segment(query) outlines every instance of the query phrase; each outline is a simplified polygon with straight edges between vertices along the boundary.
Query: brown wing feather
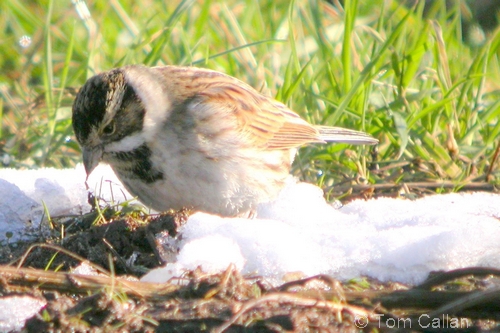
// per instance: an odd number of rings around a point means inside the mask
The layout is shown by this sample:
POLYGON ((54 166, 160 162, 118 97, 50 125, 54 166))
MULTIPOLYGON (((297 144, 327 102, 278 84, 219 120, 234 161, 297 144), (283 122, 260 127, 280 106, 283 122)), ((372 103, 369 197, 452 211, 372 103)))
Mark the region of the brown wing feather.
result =
MULTIPOLYGON (((361 132, 347 130, 343 133, 337 128, 312 126, 283 104, 261 94, 247 84, 232 77, 215 71, 192 67, 163 66, 154 68, 165 77, 170 90, 172 99, 179 98, 183 100, 193 98, 201 98, 209 107, 202 109, 217 117, 233 117, 234 132, 240 135, 240 140, 235 141, 247 143, 249 146, 273 149, 288 149, 298 147, 308 143, 329 141, 346 142, 356 144, 375 143, 376 140, 361 132), (355 133, 361 135, 361 140, 357 141, 355 133)), ((220 118, 211 120, 215 126, 220 118)))
POLYGON ((304 120, 286 108, 283 104, 279 103, 259 94, 255 91, 250 91, 246 89, 238 89, 238 93, 229 93, 224 100, 225 105, 229 104, 234 111, 239 124, 239 133, 248 139, 250 144, 257 147, 264 147, 272 149, 288 149, 297 147, 312 142, 323 142, 319 137, 319 132, 304 120))
POLYGON ((312 126, 284 105, 261 94, 248 85, 234 78, 221 73, 202 69, 187 69, 173 66, 170 70, 175 71, 175 86, 176 90, 184 88, 184 91, 190 87, 196 87, 191 91, 191 95, 202 98, 204 103, 211 105, 212 110, 225 110, 222 114, 230 110, 236 121, 235 128, 241 137, 243 141, 254 147, 277 149, 288 149, 297 147, 310 142, 325 142, 319 138, 319 132, 312 126))

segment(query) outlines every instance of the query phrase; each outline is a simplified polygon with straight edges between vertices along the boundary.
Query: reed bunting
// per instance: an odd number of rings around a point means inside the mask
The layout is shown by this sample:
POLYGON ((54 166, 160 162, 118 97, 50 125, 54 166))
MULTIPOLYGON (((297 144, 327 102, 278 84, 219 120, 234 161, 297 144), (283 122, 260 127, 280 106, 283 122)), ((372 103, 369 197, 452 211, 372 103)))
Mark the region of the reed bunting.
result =
POLYGON ((311 125, 281 103, 263 95, 241 81, 216 71, 191 67, 164 66, 151 68, 140 65, 131 65, 104 72, 89 79, 80 90, 73 105, 73 128, 83 153, 83 163, 88 177, 100 161, 108 163, 130 193, 146 205, 158 211, 187 208, 225 216, 248 216, 259 203, 274 200, 282 188, 287 177, 297 148, 307 143, 341 142, 353 144, 377 144, 376 138, 362 132, 342 128, 311 125))

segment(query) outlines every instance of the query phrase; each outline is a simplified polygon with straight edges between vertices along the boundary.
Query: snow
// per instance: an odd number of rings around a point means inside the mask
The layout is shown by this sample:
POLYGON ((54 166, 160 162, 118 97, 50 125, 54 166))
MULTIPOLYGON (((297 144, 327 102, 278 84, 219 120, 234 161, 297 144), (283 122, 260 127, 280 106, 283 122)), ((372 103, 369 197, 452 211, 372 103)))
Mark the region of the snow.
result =
POLYGON ((232 261, 231 252, 239 250, 246 260, 241 273, 257 274, 278 282, 287 272, 301 272, 308 276, 323 273, 329 274, 343 280, 363 276, 368 276, 384 281, 388 280, 414 284, 422 282, 432 270, 448 270, 471 266, 486 266, 500 268, 500 196, 495 194, 477 193, 435 195, 413 201, 400 199, 382 198, 370 200, 357 200, 337 210, 324 201, 321 190, 315 186, 291 180, 276 202, 261 206, 257 214, 258 218, 251 220, 219 217, 201 213, 191 216, 182 230, 181 249, 176 263, 167 265, 162 274, 161 268, 153 272, 155 279, 145 276, 143 280, 161 282, 170 279, 184 269, 189 269, 199 264, 206 270, 217 271, 200 261, 197 256, 186 253, 186 248, 197 246, 197 253, 209 253, 215 247, 221 247, 220 238, 233 242, 221 253, 226 253, 226 264, 220 264, 224 258, 216 257, 220 267, 227 267, 232 261), (213 242, 208 242, 206 237, 213 237, 213 242), (233 251, 234 243, 238 245, 233 251))
MULTIPOLYGON (((414 284, 421 282, 434 270, 447 270, 471 266, 484 266, 500 268, 500 195, 483 192, 435 195, 416 200, 383 198, 353 201, 340 208, 335 208, 323 199, 322 191, 314 185, 298 182, 290 177, 288 184, 277 200, 260 206, 254 219, 224 218, 203 213, 193 214, 180 231, 179 252, 175 261, 146 275, 143 280, 159 282, 181 275, 186 270, 201 266, 204 271, 213 272, 222 271, 232 264, 244 274, 256 274, 277 282, 288 272, 301 272, 306 275, 325 273, 343 280, 366 275, 384 281, 388 280, 414 284)), ((46 169, 25 171, 4 169, 0 170, 0 243, 26 237, 31 227, 37 227, 44 215, 43 201, 51 215, 76 214, 89 211, 84 168, 80 165, 73 169, 60 170, 46 169)), ((93 173, 88 183, 91 190, 110 202, 117 202, 131 199, 108 166, 100 165, 93 173)))
MULTIPOLYGON (((11 241, 15 241, 27 236, 30 229, 37 229, 44 216, 44 204, 52 217, 61 215, 78 214, 90 211, 88 200, 88 192, 85 187, 85 173, 83 165, 79 164, 75 169, 55 169, 51 168, 32 170, 0 169, 0 243, 6 239, 6 232, 12 233, 11 241)), ((109 166, 99 165, 88 180, 89 189, 94 193, 104 198, 110 202, 122 202, 134 198, 123 187, 109 166)))
POLYGON ((13 296, 0 297, 0 332, 9 332, 18 331, 25 325, 25 321, 37 314, 46 304, 45 300, 36 298, 29 296, 21 296, 17 295, 13 296))

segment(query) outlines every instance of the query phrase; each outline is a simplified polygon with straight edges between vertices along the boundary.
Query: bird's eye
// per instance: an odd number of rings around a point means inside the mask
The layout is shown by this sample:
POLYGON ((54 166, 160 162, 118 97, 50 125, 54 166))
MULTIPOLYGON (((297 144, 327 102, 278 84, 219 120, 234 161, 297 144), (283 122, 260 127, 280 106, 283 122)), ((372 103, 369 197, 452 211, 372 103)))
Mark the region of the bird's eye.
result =
POLYGON ((113 134, 115 130, 115 126, 114 122, 109 123, 107 126, 105 126, 103 130, 103 134, 108 135, 109 135, 113 134))

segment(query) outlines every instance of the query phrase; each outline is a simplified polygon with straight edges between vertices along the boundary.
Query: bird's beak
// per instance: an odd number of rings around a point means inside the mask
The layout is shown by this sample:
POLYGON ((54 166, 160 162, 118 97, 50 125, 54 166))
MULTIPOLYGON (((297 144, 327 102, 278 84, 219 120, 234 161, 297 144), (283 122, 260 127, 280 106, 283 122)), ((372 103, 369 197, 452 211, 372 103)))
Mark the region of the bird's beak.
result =
POLYGON ((86 173, 88 178, 91 173, 99 163, 102 157, 103 153, 103 149, 100 145, 96 147, 90 148, 86 148, 86 147, 82 149, 83 157, 83 161, 86 173))

